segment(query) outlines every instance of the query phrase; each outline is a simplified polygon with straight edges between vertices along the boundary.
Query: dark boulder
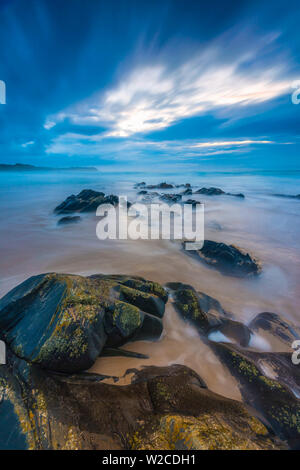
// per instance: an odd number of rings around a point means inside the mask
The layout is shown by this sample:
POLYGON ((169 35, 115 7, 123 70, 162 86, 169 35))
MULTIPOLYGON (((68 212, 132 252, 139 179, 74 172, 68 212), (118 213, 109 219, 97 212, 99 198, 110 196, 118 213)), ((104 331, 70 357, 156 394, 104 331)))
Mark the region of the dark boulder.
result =
POLYGON ((195 192, 195 194, 200 194, 212 196, 215 195, 220 195, 225 194, 225 192, 219 188, 211 187, 208 188, 204 187, 195 192))
POLYGON ((88 189, 82 191, 77 195, 71 195, 64 201, 54 209, 54 212, 60 214, 76 212, 95 212, 99 205, 106 204, 110 204, 114 206, 118 204, 119 200, 118 196, 113 195, 105 196, 104 192, 99 192, 88 189))
POLYGON ((178 194, 164 194, 160 196, 160 200, 161 200, 168 203, 169 204, 177 203, 177 202, 181 201, 182 197, 182 195, 178 194))
POLYGON ((232 196, 234 197, 245 198, 244 194, 240 193, 228 193, 219 188, 213 187, 208 187, 210 188, 203 187, 196 191, 195 194, 201 194, 209 196, 224 195, 232 196))
POLYGON ((161 183, 160 183, 156 185, 147 185, 146 188, 149 189, 170 189, 174 188, 174 185, 166 183, 167 182, 163 182, 161 183))
POLYGON ((247 253, 243 251, 239 248, 233 245, 229 245, 209 240, 205 240, 203 246, 200 250, 194 250, 184 251, 188 254, 194 256, 198 259, 202 260, 211 266, 217 269, 224 274, 241 277, 260 274, 261 268, 258 262, 247 253))
POLYGON ((81 219, 81 217, 79 216, 65 216, 58 220, 57 224, 59 225, 63 225, 75 223, 79 222, 81 219))
POLYGON ((50 273, 32 277, 15 288, 0 300, 0 331, 1 337, 16 355, 30 362, 52 370, 70 372, 84 370, 90 368, 105 346, 115 347, 136 339, 158 339, 162 332, 162 317, 167 296, 162 287, 155 283, 138 278, 129 278, 125 276, 95 276, 88 278, 80 276, 50 273))
POLYGON ((144 182, 139 182, 141 183, 136 183, 134 186, 135 189, 142 188, 146 186, 146 183, 144 182))

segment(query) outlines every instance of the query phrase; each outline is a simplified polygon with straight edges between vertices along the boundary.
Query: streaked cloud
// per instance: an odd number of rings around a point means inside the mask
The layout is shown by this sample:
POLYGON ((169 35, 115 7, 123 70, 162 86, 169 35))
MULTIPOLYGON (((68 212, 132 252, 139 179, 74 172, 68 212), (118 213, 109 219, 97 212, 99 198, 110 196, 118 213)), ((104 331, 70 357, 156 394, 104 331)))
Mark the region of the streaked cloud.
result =
POLYGON ((150 154, 167 158, 170 156, 179 159, 187 159, 191 158, 241 152, 242 149, 247 152, 251 146, 277 145, 282 144, 267 140, 259 140, 243 139, 210 141, 182 140, 168 140, 156 141, 144 139, 140 139, 126 138, 128 139, 104 138, 101 136, 89 136, 82 134, 68 133, 57 137, 46 150, 46 153, 51 154, 80 155, 84 152, 87 155, 99 155, 118 160, 134 160, 140 158, 140 156, 150 154))
POLYGON ((83 126, 100 126, 106 128, 105 137, 128 137, 139 134, 144 134, 163 129, 181 120, 211 112, 221 112, 229 117, 233 109, 259 104, 276 98, 290 91, 291 80, 285 76, 285 64, 277 65, 269 65, 265 68, 248 65, 258 51, 254 49, 248 53, 244 52, 226 61, 222 59, 222 47, 214 47, 200 52, 187 60, 175 65, 170 65, 165 57, 156 63, 144 65, 137 65, 127 72, 116 85, 84 101, 49 118, 43 126, 47 129, 51 129, 57 123, 68 119, 73 124, 83 126))

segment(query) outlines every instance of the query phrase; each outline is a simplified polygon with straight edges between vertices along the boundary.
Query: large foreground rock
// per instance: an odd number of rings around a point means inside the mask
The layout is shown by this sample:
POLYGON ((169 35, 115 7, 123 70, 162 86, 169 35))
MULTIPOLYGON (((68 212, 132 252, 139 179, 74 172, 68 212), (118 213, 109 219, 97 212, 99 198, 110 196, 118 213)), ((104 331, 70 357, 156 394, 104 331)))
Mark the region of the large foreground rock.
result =
POLYGON ((272 449, 284 448, 284 444, 275 439, 261 422, 247 411, 243 404, 222 397, 208 390, 199 376, 188 367, 177 365, 163 368, 151 367, 135 373, 131 385, 123 386, 101 383, 106 378, 95 374, 66 375, 48 371, 19 359, 9 353, 7 366, 0 366, 0 449, 95 449, 99 450, 138 449, 172 450, 191 449, 272 449))
POLYGON ((198 259, 202 260, 211 266, 217 269, 224 274, 241 277, 256 275, 261 272, 261 267, 259 263, 247 253, 235 246, 217 242, 210 240, 205 240, 202 249, 185 251, 188 254, 194 256, 198 259))
POLYGON ((158 339, 162 332, 162 318, 167 295, 163 288, 158 284, 139 278, 132 278, 125 276, 109 276, 99 275, 88 278, 80 276, 51 273, 32 277, 15 288, 0 300, 0 336, 17 356, 30 362, 52 370, 70 372, 84 370, 90 368, 105 346, 115 347, 136 339, 158 339))

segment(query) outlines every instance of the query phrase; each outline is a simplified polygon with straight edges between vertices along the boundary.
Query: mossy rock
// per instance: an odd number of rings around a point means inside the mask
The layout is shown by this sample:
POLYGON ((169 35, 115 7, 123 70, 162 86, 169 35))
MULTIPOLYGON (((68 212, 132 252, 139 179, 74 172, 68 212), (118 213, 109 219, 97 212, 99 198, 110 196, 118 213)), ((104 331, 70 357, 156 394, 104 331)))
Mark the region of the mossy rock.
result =
POLYGON ((245 448, 262 449, 284 448, 284 444, 276 440, 257 419, 250 415, 244 406, 237 402, 223 398, 206 389, 197 374, 184 366, 173 366, 162 368, 152 367, 135 374, 133 382, 125 387, 103 383, 104 378, 95 374, 67 374, 51 372, 19 359, 8 350, 7 364, 0 367, 0 449, 92 450, 149 449, 181 449, 226 448, 241 449, 245 448), (161 387, 164 392, 160 402, 154 391, 161 387), (169 396, 172 400, 167 404, 169 396))
MULTIPOLYGON (((291 448, 300 449, 300 401, 291 390, 288 385, 292 382, 287 378, 295 373, 294 366, 288 367, 277 376, 276 379, 266 375, 266 364, 270 363, 267 358, 269 353, 255 353, 240 349, 233 345, 219 344, 215 343, 212 347, 229 370, 238 382, 241 392, 244 401, 258 411, 264 419, 266 424, 272 429, 274 433, 282 439, 287 441, 291 448), (283 381, 280 374, 286 377, 283 381)), ((299 378, 299 374, 295 375, 295 379, 299 378)), ((280 362, 272 360, 279 365, 280 362)), ((287 361, 284 362, 288 365, 287 361)))
POLYGON ((48 369, 67 372, 76 372, 88 369, 95 361, 106 344, 111 347, 120 345, 130 340, 139 339, 158 339, 162 332, 162 323, 159 317, 163 316, 166 294, 160 286, 145 280, 118 276, 96 276, 88 278, 81 276, 50 273, 32 277, 11 291, 0 300, 0 336, 17 356, 48 369), (122 289, 130 289, 131 295, 121 301, 122 289), (122 284, 123 280, 127 284, 131 282, 135 287, 130 288, 122 284), (147 301, 141 303, 140 297, 147 296, 147 301))
POLYGON ((223 309, 220 303, 215 299, 202 292, 197 292, 192 286, 179 283, 168 283, 166 287, 172 291, 175 307, 184 320, 189 322, 196 327, 200 334, 207 335, 215 331, 219 331, 230 339, 235 343, 239 344, 245 347, 248 345, 251 337, 251 330, 245 325, 232 319, 232 314, 223 309))

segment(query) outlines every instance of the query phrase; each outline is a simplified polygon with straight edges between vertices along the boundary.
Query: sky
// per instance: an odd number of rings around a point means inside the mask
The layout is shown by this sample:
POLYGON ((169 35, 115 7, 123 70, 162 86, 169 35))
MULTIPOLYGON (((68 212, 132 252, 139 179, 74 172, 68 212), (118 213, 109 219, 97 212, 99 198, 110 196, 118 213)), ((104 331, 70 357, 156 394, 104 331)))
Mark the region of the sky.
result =
POLYGON ((103 169, 116 168, 121 170, 161 168, 170 169, 269 169, 290 170, 299 169, 300 132, 300 105, 296 104, 300 95, 300 7, 293 1, 266 1, 138 0, 0 0, 0 80, 6 84, 6 104, 0 104, 0 163, 20 162, 48 166, 95 165, 103 169))

